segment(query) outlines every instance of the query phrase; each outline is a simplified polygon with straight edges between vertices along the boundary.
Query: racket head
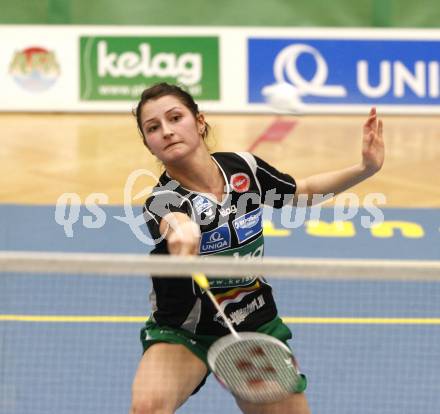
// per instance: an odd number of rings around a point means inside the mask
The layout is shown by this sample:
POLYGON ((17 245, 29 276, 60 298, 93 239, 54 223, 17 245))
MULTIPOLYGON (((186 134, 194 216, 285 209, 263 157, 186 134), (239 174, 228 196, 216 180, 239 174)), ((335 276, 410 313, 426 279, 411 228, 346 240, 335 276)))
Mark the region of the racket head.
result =
POLYGON ((279 401, 287 397, 296 390, 301 375, 296 367, 292 353, 287 345, 275 338, 265 334, 250 332, 241 332, 239 340, 231 334, 223 337, 214 342, 210 348, 207 357, 209 366, 221 384, 227 388, 233 395, 243 400, 254 403, 266 403, 279 401))

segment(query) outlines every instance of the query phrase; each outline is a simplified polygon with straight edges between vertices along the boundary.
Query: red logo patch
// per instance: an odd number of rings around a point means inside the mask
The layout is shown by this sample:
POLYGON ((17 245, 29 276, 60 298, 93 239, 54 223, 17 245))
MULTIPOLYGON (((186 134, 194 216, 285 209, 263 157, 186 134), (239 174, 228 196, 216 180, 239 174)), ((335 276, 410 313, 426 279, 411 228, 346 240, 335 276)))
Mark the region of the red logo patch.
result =
POLYGON ((232 174, 230 182, 232 189, 240 193, 248 191, 248 190, 250 186, 250 179, 248 175, 244 173, 237 173, 233 175, 232 174))

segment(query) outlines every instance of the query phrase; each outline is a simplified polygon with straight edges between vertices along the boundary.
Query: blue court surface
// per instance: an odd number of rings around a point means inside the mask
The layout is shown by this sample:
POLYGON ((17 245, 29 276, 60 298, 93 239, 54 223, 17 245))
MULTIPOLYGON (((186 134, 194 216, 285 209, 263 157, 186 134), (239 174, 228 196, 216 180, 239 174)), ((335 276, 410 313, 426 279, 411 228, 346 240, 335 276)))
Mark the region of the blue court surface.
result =
MULTIPOLYGON (((440 282, 416 281, 409 282, 365 281, 270 280, 274 290, 280 314, 295 334, 291 344, 309 381, 307 393, 313 413, 328 414, 376 413, 399 414, 439 414, 440 407, 440 282)), ((0 273, 0 414, 63 414, 128 413, 131 383, 141 352, 139 333, 143 320, 149 312, 148 297, 150 282, 148 277, 8 274, 0 273)), ((266 215, 266 256, 326 257, 374 259, 378 258, 432 260, 440 260, 440 209, 385 209, 383 227, 365 228, 362 223, 363 210, 337 228, 332 225, 334 214, 333 209, 324 209, 317 225, 306 224, 286 230, 281 213, 266 215)), ((1 205, 0 210, 1 229, 0 250, 65 251, 146 253, 151 248, 141 242, 126 223, 114 217, 128 217, 123 207, 104 207, 105 223, 95 223, 95 229, 84 226, 83 217, 94 215, 83 206, 69 238, 53 206, 31 206, 1 205)), ((238 413, 232 397, 211 377, 206 386, 180 409, 177 413, 238 413)))

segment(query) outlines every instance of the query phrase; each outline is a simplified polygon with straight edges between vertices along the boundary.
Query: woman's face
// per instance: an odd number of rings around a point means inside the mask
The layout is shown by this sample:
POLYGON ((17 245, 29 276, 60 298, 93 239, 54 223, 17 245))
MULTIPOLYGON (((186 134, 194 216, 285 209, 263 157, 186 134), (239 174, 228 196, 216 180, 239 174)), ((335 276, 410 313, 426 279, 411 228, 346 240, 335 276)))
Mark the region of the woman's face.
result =
POLYGON ((154 100, 147 101, 143 106, 141 112, 141 124, 146 143, 152 153, 165 164, 173 163, 182 159, 193 152, 203 141, 201 134, 205 126, 203 115, 200 113, 196 119, 190 110, 176 97, 172 95, 167 95, 154 100))

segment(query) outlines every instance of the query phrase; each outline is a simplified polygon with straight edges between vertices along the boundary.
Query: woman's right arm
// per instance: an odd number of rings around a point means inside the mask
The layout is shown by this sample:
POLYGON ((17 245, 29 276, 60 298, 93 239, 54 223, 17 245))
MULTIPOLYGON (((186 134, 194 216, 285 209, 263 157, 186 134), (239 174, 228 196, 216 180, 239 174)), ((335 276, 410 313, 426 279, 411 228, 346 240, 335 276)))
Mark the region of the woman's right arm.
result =
POLYGON ((159 230, 166 240, 168 248, 170 254, 177 255, 197 255, 199 251, 200 231, 198 224, 191 220, 187 214, 176 212, 170 212, 163 217, 160 223, 159 230))

